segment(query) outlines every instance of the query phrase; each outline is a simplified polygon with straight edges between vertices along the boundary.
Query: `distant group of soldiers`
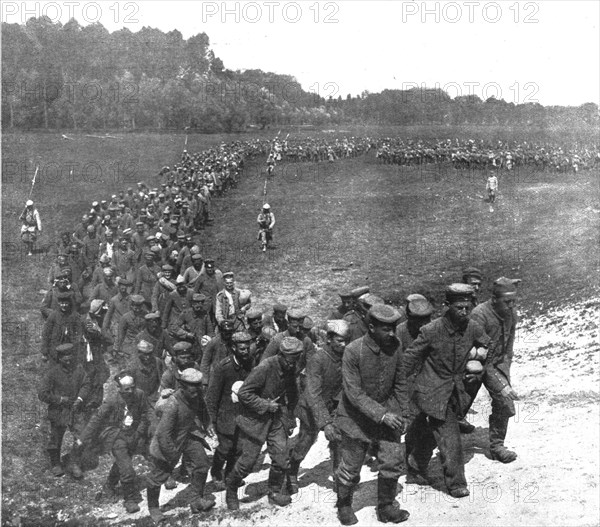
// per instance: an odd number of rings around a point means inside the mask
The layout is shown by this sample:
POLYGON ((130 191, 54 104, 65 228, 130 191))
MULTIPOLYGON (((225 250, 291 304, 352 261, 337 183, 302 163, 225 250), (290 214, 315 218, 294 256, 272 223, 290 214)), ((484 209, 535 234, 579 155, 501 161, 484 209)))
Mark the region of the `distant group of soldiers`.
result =
POLYGON ((456 497, 468 496, 461 437, 475 428, 464 419, 482 384, 491 395, 490 458, 508 464, 517 456, 503 444, 517 395, 511 386, 510 371, 517 318, 515 308, 518 280, 502 278, 493 281, 490 299, 479 304, 479 290, 484 277, 478 269, 468 268, 460 281, 445 288, 445 303, 436 310, 432 299, 414 292, 399 306, 388 305, 366 286, 339 292, 341 304, 320 322, 300 308, 276 304, 265 310, 257 309, 250 290, 237 287, 233 271, 221 272, 213 259, 201 254, 196 236, 211 219, 210 201, 218 186, 209 188, 210 167, 243 165, 248 146, 236 143, 200 154, 184 154, 180 164, 162 171, 166 182, 153 190, 141 184, 104 202, 95 202, 74 231, 64 232, 57 244, 57 256, 48 273, 50 288, 42 303, 43 328, 41 354, 47 365, 39 389, 39 399, 48 404, 49 433, 47 448, 53 475, 62 477, 66 468, 75 479, 84 477, 85 460, 100 452, 109 452, 114 460, 101 493, 112 500, 121 494, 126 512, 137 513, 142 499, 133 463, 134 455, 143 455, 151 466, 144 483, 149 513, 155 524, 164 519, 160 506, 160 490, 188 480, 192 487, 191 513, 210 510, 216 501, 209 490, 224 490, 228 510, 239 509, 239 489, 255 468, 265 445, 271 464, 268 477, 268 503, 286 507, 301 485, 300 466, 322 431, 329 444, 338 517, 343 526, 357 523, 351 504, 364 461, 374 457, 378 473, 377 516, 380 522, 400 523, 410 516, 396 501, 399 477, 406 472, 407 482, 429 485, 428 464, 437 445, 448 493, 456 497), (62 442, 68 429, 75 439, 68 458, 61 458, 62 442))
POLYGON ((377 159, 386 164, 394 164, 412 166, 431 164, 451 163, 455 169, 487 169, 512 171, 518 167, 528 166, 540 171, 550 170, 565 173, 575 173, 600 166, 600 150, 597 145, 575 146, 567 148, 563 146, 522 142, 497 141, 496 143, 483 141, 450 139, 434 141, 418 140, 406 140, 398 138, 384 138, 374 142, 377 159))

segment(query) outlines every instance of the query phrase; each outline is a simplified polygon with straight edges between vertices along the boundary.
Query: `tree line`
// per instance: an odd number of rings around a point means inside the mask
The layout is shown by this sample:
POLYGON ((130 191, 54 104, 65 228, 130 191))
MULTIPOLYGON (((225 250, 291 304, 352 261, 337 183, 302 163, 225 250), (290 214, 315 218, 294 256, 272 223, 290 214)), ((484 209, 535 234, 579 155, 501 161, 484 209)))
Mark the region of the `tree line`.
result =
POLYGON ((442 89, 415 88, 408 90, 388 90, 345 97, 305 90, 293 76, 254 69, 232 71, 212 52, 208 35, 201 33, 186 39, 176 30, 166 32, 146 26, 134 34, 125 28, 111 33, 99 23, 83 26, 73 19, 63 25, 46 17, 30 18, 24 25, 2 23, 2 129, 87 129, 154 130, 187 129, 203 132, 231 132, 271 126, 302 125, 378 124, 387 125, 440 124, 457 125, 520 124, 541 127, 598 124, 598 106, 592 102, 577 107, 543 106, 537 103, 516 104, 492 97, 484 101, 475 95, 452 97, 442 89))

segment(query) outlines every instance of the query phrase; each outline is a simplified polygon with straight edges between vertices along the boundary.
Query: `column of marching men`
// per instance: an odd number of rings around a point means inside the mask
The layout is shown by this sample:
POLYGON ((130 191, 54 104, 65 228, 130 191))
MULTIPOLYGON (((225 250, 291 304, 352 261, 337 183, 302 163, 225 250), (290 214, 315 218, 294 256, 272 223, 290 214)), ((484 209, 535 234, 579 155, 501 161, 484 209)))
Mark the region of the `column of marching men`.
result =
POLYGON ((152 467, 144 479, 149 514, 156 524, 164 518, 160 508, 160 488, 173 488, 188 480, 192 488, 191 513, 207 511, 216 505, 211 491, 224 490, 227 509, 239 509, 239 489, 256 466, 265 445, 271 464, 268 477, 268 502, 286 507, 301 485, 300 466, 322 431, 328 441, 338 517, 343 526, 357 523, 351 504, 363 464, 370 459, 377 471, 377 520, 399 523, 410 516, 396 502, 399 476, 407 474, 407 483, 429 485, 428 465, 435 447, 439 448, 447 493, 459 498, 469 495, 460 436, 475 429, 464 418, 483 383, 492 397, 489 458, 508 464, 517 456, 503 444, 517 395, 511 386, 510 369, 516 322, 515 304, 518 280, 494 279, 489 300, 478 304, 482 273, 472 267, 444 290, 444 303, 435 310, 432 299, 414 292, 395 308, 364 286, 340 292, 341 303, 322 321, 316 321, 299 306, 274 305, 265 312, 254 307, 251 291, 236 287, 234 272, 224 272, 196 243, 203 228, 212 223, 211 200, 235 184, 245 159, 272 151, 273 143, 235 143, 197 154, 184 153, 181 162, 160 171, 165 181, 154 190, 141 183, 104 201, 94 202, 75 230, 62 233, 48 277, 51 286, 42 303, 43 328, 41 354, 47 365, 39 390, 39 399, 47 404, 50 427, 47 448, 53 475, 81 478, 96 453, 108 453, 114 460, 101 491, 108 500, 122 498, 127 513, 139 512, 142 498, 133 463, 134 456, 143 455, 152 467), (75 439, 68 455, 61 458, 63 438, 68 429, 75 439))

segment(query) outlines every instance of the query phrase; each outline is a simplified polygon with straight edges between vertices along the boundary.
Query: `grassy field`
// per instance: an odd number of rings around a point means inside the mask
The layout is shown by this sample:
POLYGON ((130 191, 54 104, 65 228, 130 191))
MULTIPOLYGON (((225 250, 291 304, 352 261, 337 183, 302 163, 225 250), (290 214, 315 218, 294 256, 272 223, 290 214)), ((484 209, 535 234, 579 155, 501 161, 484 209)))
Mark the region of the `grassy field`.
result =
MULTIPOLYGON (((471 264, 481 268, 485 275, 484 290, 499 275, 522 278, 520 313, 532 318, 557 306, 584 300, 598 293, 600 192, 598 172, 584 172, 577 176, 519 170, 500 175, 500 193, 493 213, 484 199, 485 173, 459 172, 449 167, 425 169, 378 165, 373 153, 361 158, 330 163, 278 165, 274 178, 268 182, 266 198, 276 213, 275 249, 262 254, 256 241, 256 217, 263 202, 264 162, 250 163, 238 188, 215 202, 215 224, 200 240, 204 256, 214 256, 222 270, 235 270, 239 285, 252 289, 255 304, 266 309, 277 301, 304 308, 319 321, 337 304, 337 291, 344 286, 370 285, 373 292, 396 301, 410 292, 422 291, 439 300, 442 286, 460 279, 461 268, 471 264)), ((179 160, 185 135, 119 135, 117 140, 73 135, 71 141, 58 134, 4 134, 2 184, 2 352, 3 462, 2 473, 3 514, 22 516, 26 524, 48 524, 66 516, 94 523, 94 495, 105 476, 107 460, 79 484, 67 478, 55 479, 46 471, 44 407, 37 400, 37 385, 41 372, 39 349, 42 321, 38 308, 52 258, 44 251, 32 257, 25 256, 20 245, 18 217, 27 198, 36 164, 41 164, 33 197, 44 221, 43 245, 52 244, 63 229, 73 227, 94 199, 103 199, 142 180, 155 187, 159 168, 179 160)), ((256 137, 239 135, 231 137, 190 135, 187 148, 191 153, 226 141, 256 137)), ((429 136, 444 137, 449 130, 428 130, 429 136)), ((475 130, 467 137, 484 135, 486 130, 475 130)), ((520 139, 525 133, 509 132, 520 139)), ((488 130, 495 138, 502 132, 488 130)))

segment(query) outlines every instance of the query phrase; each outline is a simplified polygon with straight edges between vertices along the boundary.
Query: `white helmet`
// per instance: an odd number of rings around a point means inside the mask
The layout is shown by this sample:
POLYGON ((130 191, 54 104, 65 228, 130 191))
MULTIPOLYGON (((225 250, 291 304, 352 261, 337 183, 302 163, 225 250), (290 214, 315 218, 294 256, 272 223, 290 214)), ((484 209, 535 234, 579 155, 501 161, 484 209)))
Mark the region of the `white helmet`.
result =
POLYGON ((263 206, 263 210, 270 210, 271 207, 270 206, 268 203, 265 203, 263 206))
POLYGON ((27 200, 26 205, 27 207, 35 205, 34 204, 32 200, 31 200, 27 200))

